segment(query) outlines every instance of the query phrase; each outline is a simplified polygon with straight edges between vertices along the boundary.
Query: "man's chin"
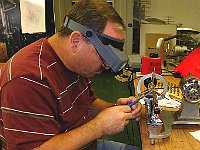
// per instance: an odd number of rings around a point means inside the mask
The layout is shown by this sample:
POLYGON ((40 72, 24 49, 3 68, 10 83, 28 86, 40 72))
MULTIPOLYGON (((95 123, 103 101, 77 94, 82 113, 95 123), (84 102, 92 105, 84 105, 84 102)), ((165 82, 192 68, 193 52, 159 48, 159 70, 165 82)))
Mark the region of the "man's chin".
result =
POLYGON ((93 74, 79 74, 83 77, 92 77, 96 75, 93 74))

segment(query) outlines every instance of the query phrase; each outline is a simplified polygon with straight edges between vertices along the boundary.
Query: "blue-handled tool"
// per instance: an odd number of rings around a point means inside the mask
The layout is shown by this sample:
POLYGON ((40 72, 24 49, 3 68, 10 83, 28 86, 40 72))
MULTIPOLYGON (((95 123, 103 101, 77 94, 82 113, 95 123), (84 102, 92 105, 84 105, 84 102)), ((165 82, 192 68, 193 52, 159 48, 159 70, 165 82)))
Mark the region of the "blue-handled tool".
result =
POLYGON ((152 93, 151 89, 150 91, 148 91, 143 95, 141 95, 137 97, 136 96, 136 100, 128 104, 128 106, 132 107, 134 105, 139 102, 139 100, 143 98, 151 93, 152 93))
POLYGON ((127 105, 131 107, 134 105, 139 102, 139 99, 137 99, 129 104, 127 105))

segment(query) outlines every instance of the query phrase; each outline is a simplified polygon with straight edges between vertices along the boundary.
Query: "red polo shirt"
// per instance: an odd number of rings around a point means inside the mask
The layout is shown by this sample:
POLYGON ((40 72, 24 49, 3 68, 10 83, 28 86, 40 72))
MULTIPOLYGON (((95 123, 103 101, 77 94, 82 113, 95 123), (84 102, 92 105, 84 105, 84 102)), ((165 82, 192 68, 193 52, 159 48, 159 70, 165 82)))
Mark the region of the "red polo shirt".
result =
MULTIPOLYGON (((88 79, 83 77, 68 70, 63 64, 49 44, 46 39, 41 39, 22 49, 8 61, 2 71, 0 82, 1 90, 1 127, 0 125, 2 138, 6 141, 6 145, 7 149, 23 150, 30 149, 37 147, 56 135, 66 132, 82 125, 92 119, 90 112, 90 107, 92 103, 96 98, 88 79)), ((96 141, 86 148, 88 149, 95 149, 96 141)))

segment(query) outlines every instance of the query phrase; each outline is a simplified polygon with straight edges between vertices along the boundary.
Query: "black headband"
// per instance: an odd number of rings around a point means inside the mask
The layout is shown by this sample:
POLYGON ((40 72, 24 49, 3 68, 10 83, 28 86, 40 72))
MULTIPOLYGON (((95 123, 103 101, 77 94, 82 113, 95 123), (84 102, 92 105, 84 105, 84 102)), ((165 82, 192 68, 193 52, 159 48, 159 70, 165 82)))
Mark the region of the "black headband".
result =
MULTIPOLYGON (((106 35, 101 32, 98 31, 94 31, 95 33, 101 41, 103 44, 107 45, 111 45, 116 48, 118 49, 123 50, 124 42, 124 40, 122 40, 106 35)), ((77 23, 69 18, 69 17, 66 16, 65 18, 64 25, 65 27, 69 27, 70 25, 68 24, 73 24, 73 28, 74 27, 80 30, 81 28, 85 30, 84 28, 86 28, 86 27, 80 24, 77 26, 78 23, 77 23), (79 29, 78 27, 79 25, 79 29)))

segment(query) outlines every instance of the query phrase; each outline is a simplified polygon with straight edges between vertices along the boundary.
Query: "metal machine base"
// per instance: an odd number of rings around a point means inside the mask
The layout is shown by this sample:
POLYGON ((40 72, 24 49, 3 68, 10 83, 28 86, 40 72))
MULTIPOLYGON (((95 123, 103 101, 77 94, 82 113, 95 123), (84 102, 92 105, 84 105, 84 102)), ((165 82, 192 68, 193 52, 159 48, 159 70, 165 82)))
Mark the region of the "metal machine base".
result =
POLYGON ((200 124, 200 120, 199 107, 198 103, 190 103, 186 101, 183 101, 182 104, 182 108, 181 112, 178 112, 175 117, 175 122, 174 120, 173 124, 200 124))
POLYGON ((172 129, 171 125, 173 124, 174 118, 173 113, 172 113, 168 111, 161 111, 161 115, 163 119, 162 119, 164 127, 163 130, 164 131, 157 134, 154 134, 150 131, 153 130, 149 128, 149 138, 151 139, 151 143, 152 145, 155 144, 155 140, 159 138, 166 138, 170 136, 172 129))
POLYGON ((164 111, 166 110, 161 111, 161 115, 163 119, 162 120, 164 124, 164 128, 163 132, 156 134, 152 134, 154 133, 150 131, 153 129, 149 128, 149 138, 151 139, 151 143, 152 145, 155 144, 155 140, 161 138, 166 138, 170 136, 172 129, 172 125, 191 124, 200 124, 200 120, 199 107, 198 103, 193 104, 186 101, 185 101, 181 104, 183 104, 182 110, 177 112, 171 111, 164 111))

